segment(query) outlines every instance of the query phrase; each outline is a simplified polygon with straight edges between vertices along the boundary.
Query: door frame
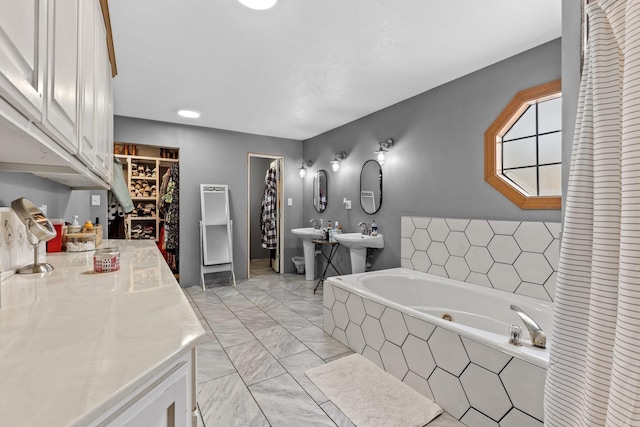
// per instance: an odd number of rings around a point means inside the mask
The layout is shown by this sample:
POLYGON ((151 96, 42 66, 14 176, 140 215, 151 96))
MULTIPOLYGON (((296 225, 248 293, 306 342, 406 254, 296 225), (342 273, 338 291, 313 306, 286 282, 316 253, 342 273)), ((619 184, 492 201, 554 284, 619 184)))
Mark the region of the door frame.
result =
POLYGON ((278 210, 279 214, 278 223, 278 228, 280 231, 278 237, 278 246, 280 253, 279 266, 280 274, 284 274, 284 196, 284 172, 285 162, 284 156, 271 154, 247 152, 247 192, 246 196, 247 204, 247 220, 246 224, 247 234, 247 255, 246 259, 247 265, 247 278, 251 277, 250 261, 251 261, 251 216, 251 159, 255 158, 279 160, 280 164, 280 172, 278 192, 278 210))

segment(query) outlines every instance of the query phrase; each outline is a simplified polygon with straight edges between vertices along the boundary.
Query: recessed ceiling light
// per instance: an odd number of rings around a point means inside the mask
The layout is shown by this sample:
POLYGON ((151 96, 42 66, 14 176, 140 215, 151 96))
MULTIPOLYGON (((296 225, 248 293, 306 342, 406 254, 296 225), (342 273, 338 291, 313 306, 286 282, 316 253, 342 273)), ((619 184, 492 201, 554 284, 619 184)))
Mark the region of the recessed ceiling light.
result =
POLYGON ((178 112, 178 116, 179 115, 186 118, 198 118, 200 117, 200 113, 195 111, 187 110, 179 110, 178 112))
POLYGON ((253 9, 260 10, 265 10, 270 8, 274 6, 277 2, 277 0, 238 0, 245 6, 253 9))

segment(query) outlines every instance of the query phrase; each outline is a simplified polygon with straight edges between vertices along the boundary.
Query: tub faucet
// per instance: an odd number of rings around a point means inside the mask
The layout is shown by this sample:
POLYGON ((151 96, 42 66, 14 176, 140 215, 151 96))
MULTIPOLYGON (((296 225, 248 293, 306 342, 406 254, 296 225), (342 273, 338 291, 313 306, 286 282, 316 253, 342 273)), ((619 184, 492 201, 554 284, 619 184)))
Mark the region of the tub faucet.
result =
POLYGON ((312 219, 311 218, 310 223, 314 225, 313 226, 314 229, 320 229, 320 224, 318 220, 316 219, 312 219))
POLYGON ((368 225, 364 222, 361 222, 357 225, 361 228, 363 236, 364 235, 369 235, 369 229, 368 225))
POLYGON ((546 336, 542 329, 529 315, 516 305, 511 305, 510 308, 517 313, 527 328, 529 332, 531 339, 532 345, 537 347, 546 348, 546 336))

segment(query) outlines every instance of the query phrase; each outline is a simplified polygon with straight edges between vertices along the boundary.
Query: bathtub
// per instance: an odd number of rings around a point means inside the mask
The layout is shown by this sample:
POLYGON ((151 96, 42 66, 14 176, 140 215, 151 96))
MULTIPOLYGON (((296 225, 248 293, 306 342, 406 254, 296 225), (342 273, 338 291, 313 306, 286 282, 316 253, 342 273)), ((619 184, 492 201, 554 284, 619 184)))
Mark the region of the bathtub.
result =
POLYGON ((332 277, 326 280, 323 299, 325 331, 355 351, 361 353, 398 378, 439 403, 443 408, 464 422, 477 423, 478 412, 498 423, 504 417, 513 416, 515 420, 524 413, 532 418, 532 425, 542 425, 543 413, 542 402, 551 338, 552 303, 404 268, 396 268, 375 272, 332 277), (539 324, 547 336, 547 349, 531 346, 528 331, 517 314, 509 309, 512 304, 518 305, 539 324), (522 327, 522 346, 508 344, 508 328, 512 323, 522 327))

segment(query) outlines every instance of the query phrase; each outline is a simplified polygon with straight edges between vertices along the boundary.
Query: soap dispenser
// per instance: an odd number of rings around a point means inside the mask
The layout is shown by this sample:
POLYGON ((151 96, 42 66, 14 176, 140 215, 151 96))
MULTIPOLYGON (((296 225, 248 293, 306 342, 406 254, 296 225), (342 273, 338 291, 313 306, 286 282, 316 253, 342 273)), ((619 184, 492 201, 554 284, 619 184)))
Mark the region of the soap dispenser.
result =
POLYGON ((378 235, 378 227, 375 221, 374 219, 371 225, 371 236, 374 237, 378 235))

